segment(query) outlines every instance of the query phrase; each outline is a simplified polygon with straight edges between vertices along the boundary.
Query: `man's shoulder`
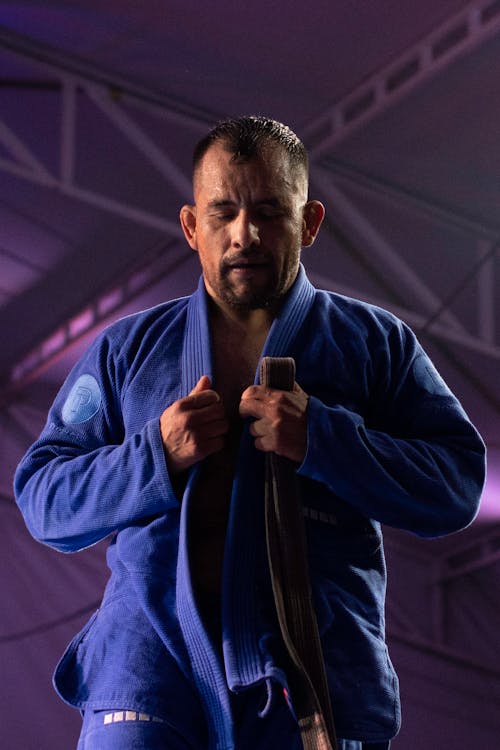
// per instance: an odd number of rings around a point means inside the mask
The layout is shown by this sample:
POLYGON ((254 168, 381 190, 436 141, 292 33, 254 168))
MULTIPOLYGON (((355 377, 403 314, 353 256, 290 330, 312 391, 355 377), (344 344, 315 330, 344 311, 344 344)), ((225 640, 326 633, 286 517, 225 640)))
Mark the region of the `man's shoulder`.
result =
POLYGON ((404 325, 403 321, 389 310, 370 302, 331 290, 316 289, 316 305, 324 314, 328 314, 339 322, 343 321, 347 326, 356 326, 356 324, 390 329, 404 325))
POLYGON ((93 342, 93 348, 106 349, 126 356, 126 352, 132 352, 145 345, 154 347, 155 342, 181 335, 185 324, 187 308, 192 295, 166 301, 152 307, 137 311, 116 320, 102 329, 93 342))
POLYGON ((184 297, 180 297, 131 313, 120 318, 111 323, 103 330, 103 334, 111 338, 119 338, 131 336, 138 332, 146 330, 159 325, 164 326, 169 326, 174 322, 179 320, 186 311, 191 295, 184 297))

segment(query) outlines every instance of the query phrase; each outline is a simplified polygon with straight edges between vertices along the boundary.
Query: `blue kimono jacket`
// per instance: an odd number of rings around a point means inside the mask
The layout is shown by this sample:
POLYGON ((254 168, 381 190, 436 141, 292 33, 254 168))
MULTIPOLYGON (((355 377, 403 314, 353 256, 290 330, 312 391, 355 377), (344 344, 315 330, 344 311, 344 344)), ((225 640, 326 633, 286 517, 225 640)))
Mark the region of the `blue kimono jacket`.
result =
MULTIPOLYGON (((203 373, 212 376, 206 293, 202 279, 196 293, 120 320, 102 332, 70 374, 51 408, 44 431, 19 464, 15 480, 16 498, 33 537, 65 553, 80 550, 112 534, 107 556, 111 574, 100 609, 71 643, 56 670, 55 685, 63 699, 79 708, 131 708, 164 717, 195 745, 200 744, 208 726, 210 748, 234 747, 229 693, 260 684, 287 685, 265 554, 263 518, 263 455, 254 448, 247 424, 242 435, 233 488, 224 561, 222 601, 223 659, 206 633, 197 608, 189 570, 190 504, 200 467, 191 470, 181 499, 177 494, 167 470, 159 428, 160 413, 175 400, 189 393, 203 373), (206 720, 196 721, 196 706, 206 720)), ((302 269, 269 333, 262 355, 295 357, 298 383, 309 396, 307 453, 298 473, 304 506, 312 584, 338 735, 373 742, 388 739, 398 731, 400 714, 397 679, 388 656, 384 634, 385 566, 380 523, 430 537, 450 533, 468 525, 476 515, 484 476, 484 444, 408 327, 385 310, 313 287, 302 269)))

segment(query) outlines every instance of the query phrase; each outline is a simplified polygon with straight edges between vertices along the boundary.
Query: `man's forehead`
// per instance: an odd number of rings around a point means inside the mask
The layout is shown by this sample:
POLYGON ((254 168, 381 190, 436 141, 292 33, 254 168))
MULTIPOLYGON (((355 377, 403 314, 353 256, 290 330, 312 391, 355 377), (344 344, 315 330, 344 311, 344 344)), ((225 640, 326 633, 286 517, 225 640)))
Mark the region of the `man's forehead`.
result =
POLYGON ((292 167, 288 154, 284 148, 277 144, 269 143, 264 143, 255 155, 249 156, 239 156, 228 149, 223 142, 216 142, 209 147, 201 160, 194 173, 193 180, 195 196, 200 190, 214 192, 223 192, 232 185, 246 185, 248 180, 252 181, 255 185, 265 189, 267 184, 270 193, 281 188, 295 193, 305 186, 307 191, 307 178, 304 170, 299 167, 292 167))

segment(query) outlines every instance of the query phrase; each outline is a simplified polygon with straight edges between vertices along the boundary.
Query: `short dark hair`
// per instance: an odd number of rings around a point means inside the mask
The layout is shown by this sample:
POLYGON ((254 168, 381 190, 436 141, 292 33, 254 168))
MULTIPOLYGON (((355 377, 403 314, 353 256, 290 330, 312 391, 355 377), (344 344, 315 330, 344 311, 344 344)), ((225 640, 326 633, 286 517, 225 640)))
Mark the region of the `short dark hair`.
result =
POLYGON ((308 172, 308 155, 303 143, 289 127, 271 118, 251 115, 219 122, 196 146, 193 153, 193 172, 195 172, 209 148, 216 142, 222 142, 229 152, 234 154, 234 159, 249 159, 259 154, 264 145, 271 144, 281 146, 288 155, 289 163, 292 168, 302 168, 307 176, 308 172))

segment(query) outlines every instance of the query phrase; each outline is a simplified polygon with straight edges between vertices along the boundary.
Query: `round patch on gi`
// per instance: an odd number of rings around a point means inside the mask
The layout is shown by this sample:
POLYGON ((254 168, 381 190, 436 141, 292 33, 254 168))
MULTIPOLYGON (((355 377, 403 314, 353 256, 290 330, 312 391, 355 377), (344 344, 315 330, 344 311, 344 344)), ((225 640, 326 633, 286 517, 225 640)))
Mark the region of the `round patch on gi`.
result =
POLYGON ((64 404, 62 412, 62 418, 65 424, 79 424, 87 421, 93 417, 97 412, 101 404, 101 393, 99 385, 96 379, 91 374, 84 374, 77 379, 70 392, 64 404))

